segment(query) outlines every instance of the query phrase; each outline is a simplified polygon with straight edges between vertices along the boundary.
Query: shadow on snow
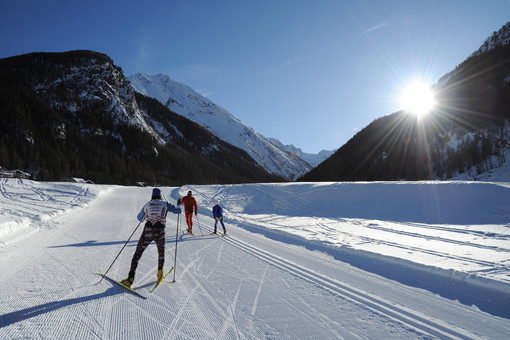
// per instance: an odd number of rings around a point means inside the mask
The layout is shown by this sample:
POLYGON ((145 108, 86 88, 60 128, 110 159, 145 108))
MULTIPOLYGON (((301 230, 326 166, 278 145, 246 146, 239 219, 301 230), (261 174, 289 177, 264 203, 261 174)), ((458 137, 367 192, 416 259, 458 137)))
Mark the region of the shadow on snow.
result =
POLYGON ((84 303, 103 298, 124 293, 120 287, 119 288, 112 286, 105 291, 97 294, 64 300, 60 300, 46 303, 37 306, 33 306, 28 308, 0 315, 0 329, 15 323, 23 321, 43 314, 48 313, 73 305, 84 303))

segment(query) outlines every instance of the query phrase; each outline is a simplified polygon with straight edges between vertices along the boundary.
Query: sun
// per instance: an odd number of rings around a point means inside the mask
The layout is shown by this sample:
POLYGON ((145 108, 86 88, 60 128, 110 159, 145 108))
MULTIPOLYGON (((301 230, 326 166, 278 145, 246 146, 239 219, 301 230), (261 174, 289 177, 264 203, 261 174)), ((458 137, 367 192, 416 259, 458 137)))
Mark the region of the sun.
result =
POLYGON ((400 100, 401 105, 404 110, 415 114, 420 117, 428 113, 435 108, 436 102, 434 92, 431 87, 425 83, 421 82, 413 82, 406 86, 401 95, 400 100))

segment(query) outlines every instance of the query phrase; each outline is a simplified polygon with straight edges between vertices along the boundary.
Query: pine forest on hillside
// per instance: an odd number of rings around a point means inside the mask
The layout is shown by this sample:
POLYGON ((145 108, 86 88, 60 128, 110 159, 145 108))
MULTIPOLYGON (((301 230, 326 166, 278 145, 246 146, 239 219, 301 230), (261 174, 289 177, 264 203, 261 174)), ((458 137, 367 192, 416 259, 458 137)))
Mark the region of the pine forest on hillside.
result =
POLYGON ((157 101, 135 93, 131 96, 132 106, 138 106, 160 119, 159 124, 166 124, 169 129, 178 128, 165 144, 159 143, 154 136, 143 131, 138 126, 120 119, 111 107, 111 102, 100 88, 110 84, 128 82, 122 77, 116 79, 115 71, 120 72, 107 56, 89 51, 75 51, 66 53, 37 53, 0 60, 0 106, 2 110, 2 123, 0 127, 0 165, 5 168, 22 169, 32 174, 35 180, 62 180, 69 177, 85 178, 97 183, 132 184, 140 182, 151 183, 154 177, 159 184, 178 185, 186 183, 227 183, 279 181, 278 177, 271 175, 255 164, 245 152, 215 137, 198 125, 170 111, 157 101), (84 67, 88 73, 75 75, 72 81, 68 80, 73 68, 84 67), (81 94, 88 90, 86 97, 81 94))
POLYGON ((474 53, 454 70, 440 79, 436 86, 437 108, 426 116, 419 118, 405 111, 398 112, 376 119, 364 129, 359 132, 333 155, 299 180, 304 181, 412 180, 437 179, 448 179, 457 175, 466 173, 473 178, 482 173, 500 166, 506 161, 504 153, 510 146, 508 119, 510 118, 510 44, 487 43, 497 37, 504 36, 508 29, 507 24, 502 30, 487 40, 478 52, 474 53), (487 44, 494 47, 487 51, 487 44))

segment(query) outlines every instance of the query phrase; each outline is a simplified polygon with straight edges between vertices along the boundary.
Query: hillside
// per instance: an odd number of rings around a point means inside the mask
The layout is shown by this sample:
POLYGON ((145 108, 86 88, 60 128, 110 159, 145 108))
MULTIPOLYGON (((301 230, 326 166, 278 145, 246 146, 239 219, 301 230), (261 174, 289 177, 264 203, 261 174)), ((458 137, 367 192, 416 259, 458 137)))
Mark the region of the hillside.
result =
POLYGON ((506 38, 510 25, 507 24, 483 43, 482 47, 449 73, 440 79, 435 87, 436 92, 437 108, 422 119, 418 119, 413 115, 404 111, 391 114, 377 119, 358 133, 327 160, 304 176, 300 180, 304 181, 407 180, 434 179, 447 179, 467 173, 473 179, 489 170, 499 167, 506 162, 505 152, 510 146, 510 128, 508 123, 510 108, 510 46, 506 38))
POLYGON ((97 183, 132 184, 139 182, 151 183, 154 177, 158 183, 172 184, 195 183, 228 183, 276 181, 281 180, 258 166, 246 152, 218 138, 199 125, 172 112, 156 101, 135 92, 119 67, 106 55, 90 51, 73 51, 64 53, 35 53, 0 60, 0 109, 3 117, 0 127, 0 165, 6 168, 20 169, 32 174, 34 179, 47 180, 61 180, 68 177, 82 177, 97 183))
POLYGON ((289 180, 293 180, 311 170, 312 166, 305 161, 301 157, 278 141, 266 138, 252 128, 243 123, 229 112, 185 85, 175 81, 168 76, 161 74, 150 76, 141 73, 137 73, 129 78, 135 90, 145 95, 156 99, 173 111, 203 126, 209 131, 223 140, 244 150, 262 167, 272 174, 289 180))

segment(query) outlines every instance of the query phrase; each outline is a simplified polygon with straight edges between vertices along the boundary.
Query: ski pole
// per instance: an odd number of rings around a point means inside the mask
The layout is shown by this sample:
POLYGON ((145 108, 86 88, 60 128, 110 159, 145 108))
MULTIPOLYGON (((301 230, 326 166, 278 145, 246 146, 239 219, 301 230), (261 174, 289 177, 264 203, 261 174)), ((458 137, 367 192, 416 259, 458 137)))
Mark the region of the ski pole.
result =
POLYGON ((179 230, 180 218, 180 214, 178 214, 177 219, 176 239, 175 246, 174 266, 174 271, 173 269, 174 275, 173 282, 177 281, 175 279, 176 273, 175 275, 176 269, 176 259, 177 255, 178 237, 179 230))
POLYGON ((201 232, 201 236, 203 236, 203 234, 202 230, 200 226, 200 223, 198 219, 198 212, 196 215, 197 221, 197 223, 201 232))
MULTIPOLYGON (((180 226, 182 226, 181 221, 183 220, 179 221, 179 228, 181 228, 181 232, 183 236, 185 234, 184 229, 180 226)), ((180 216, 186 216, 184 215, 180 214, 182 215, 180 216)))
POLYGON ((115 262, 123 250, 138 228, 142 221, 140 221, 138 225, 136 227, 133 232, 124 245, 120 251, 117 255, 112 263, 105 273, 103 275, 99 283, 101 283, 101 282, 104 278, 115 262))

